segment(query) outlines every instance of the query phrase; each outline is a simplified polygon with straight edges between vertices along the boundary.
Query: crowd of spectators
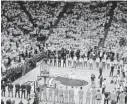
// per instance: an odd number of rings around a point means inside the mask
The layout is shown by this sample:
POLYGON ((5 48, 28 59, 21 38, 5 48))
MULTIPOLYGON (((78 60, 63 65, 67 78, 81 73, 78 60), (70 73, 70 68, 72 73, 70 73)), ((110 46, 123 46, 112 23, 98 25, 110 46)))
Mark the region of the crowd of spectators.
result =
POLYGON ((2 70, 3 72, 7 70, 11 65, 15 65, 15 66, 19 63, 24 63, 24 61, 28 58, 30 58, 36 54, 39 54, 40 52, 43 48, 43 44, 37 41, 37 34, 41 36, 42 35, 47 35, 49 31, 49 27, 54 24, 55 21, 57 16, 61 10, 60 7, 64 4, 60 3, 56 3, 38 2, 26 2, 23 4, 22 2, 14 2, 8 1, 10 2, 3 1, 2 4, 2 33, 1 37, 2 39, 1 43, 2 55, 2 70), (30 21, 30 17, 26 15, 30 15, 24 12, 27 12, 29 11, 33 20, 30 21), (23 5, 25 9, 26 7, 26 10, 22 10, 23 5), (35 26, 35 27, 33 26, 34 24, 35 26), (55 4, 55 8, 54 6, 55 4))
MULTIPOLYGON (((46 46, 50 51, 60 51, 62 47, 66 49, 70 52, 67 53, 74 53, 77 57, 77 58, 81 56, 85 56, 89 59, 92 57, 94 61, 101 53, 103 59, 105 56, 110 57, 110 60, 118 59, 119 54, 117 54, 116 49, 117 51, 121 50, 121 46, 119 44, 119 40, 124 37, 127 41, 127 14, 125 11, 127 2, 117 2, 117 6, 114 11, 113 19, 106 39, 105 46, 106 48, 103 50, 98 52, 94 50, 94 46, 98 46, 100 38, 104 38, 105 28, 105 24, 108 23, 111 17, 107 15, 113 4, 109 2, 106 6, 104 1, 102 4, 104 6, 96 6, 101 2, 82 3, 78 2, 74 2, 70 3, 73 7, 67 7, 65 12, 63 13, 64 6, 68 3, 64 2, 48 2, 36 1, 32 2, 28 1, 24 2, 8 1, 2 1, 1 10, 1 45, 2 67, 2 72, 4 72, 12 67, 16 67, 18 64, 23 63, 28 59, 40 53, 45 48, 43 44, 37 40, 38 35, 40 37, 43 35, 47 37, 46 46), (58 26, 53 27, 57 22, 59 18, 58 26), (63 12, 62 18, 59 16, 63 12), (80 54, 76 51, 80 50, 81 52, 80 54), (52 27, 52 33, 50 30, 52 27), (73 48, 74 52, 71 52, 73 48)), ((118 77, 112 80, 115 85, 119 88, 125 86, 121 84, 118 77)), ((15 101, 7 100, 6 104, 15 104, 15 101)), ((127 47, 123 47, 123 51, 127 49, 127 47)), ((0 104, 4 104, 3 100, 0 104)), ((18 104, 23 104, 22 101, 18 104)))
MULTIPOLYGON (((65 2, 29 2, 21 2, 3 1, 2 4, 2 11, 1 15, 2 19, 2 31, 1 35, 2 39, 1 43, 2 55, 2 70, 8 70, 11 65, 15 65, 15 67, 17 63, 24 63, 28 57, 29 58, 30 58, 36 54, 39 54, 43 48, 43 46, 41 42, 37 41, 37 36, 39 36, 43 35, 47 37, 46 46, 49 50, 54 51, 54 50, 58 51, 62 48, 67 48, 69 51, 73 47, 74 50, 80 50, 84 52, 82 53, 86 53, 96 46, 98 46, 100 38, 104 38, 105 27, 105 23, 108 23, 111 17, 107 14, 109 11, 113 3, 109 3, 105 6, 105 2, 102 3, 103 7, 100 6, 96 7, 100 2, 82 3, 71 2, 72 7, 67 7, 65 12, 64 13, 63 11, 64 7, 67 3, 65 2), (53 27, 58 19, 59 19, 57 26, 53 27), (63 13, 62 17, 58 15, 62 13, 63 12, 63 13), (53 28, 51 32, 50 32, 50 28, 53 28), (50 36, 48 38, 49 32, 50 36)), ((105 44, 106 49, 110 50, 115 51, 113 47, 115 47, 115 49, 122 49, 119 45, 119 41, 121 37, 123 37, 127 40, 126 32, 127 34, 126 25, 126 12, 124 12, 126 2, 125 2, 124 6, 122 2, 118 2, 116 7, 114 11, 114 18, 111 25, 105 44), (123 6, 123 11, 121 8, 122 4, 123 6)))
MULTIPOLYGON (((72 3, 74 6, 73 10, 69 8, 65 14, 64 12, 64 16, 63 16, 58 24, 57 28, 54 29, 54 32, 49 39, 48 42, 51 42, 51 47, 66 47, 70 46, 84 50, 84 47, 89 49, 89 47, 94 47, 96 44, 96 47, 99 43, 100 38, 103 38, 105 29, 105 23, 108 23, 110 16, 107 15, 107 13, 113 4, 109 3, 108 6, 106 6, 100 7, 92 9, 91 10, 91 6, 95 4, 76 3, 72 3), (77 46, 78 44, 78 48, 77 46)), ((127 29, 126 31, 126 26, 127 24, 122 22, 116 22, 115 20, 121 21, 122 19, 126 21, 126 13, 123 13, 120 9, 121 4, 119 3, 118 2, 118 6, 114 11, 114 18, 112 21, 112 23, 110 29, 108 33, 108 36, 105 43, 105 47, 108 49, 113 49, 111 50, 116 51, 116 49, 120 48, 119 43, 120 38, 123 37, 127 39, 126 35, 127 29), (123 16, 120 16, 121 15, 123 16)))

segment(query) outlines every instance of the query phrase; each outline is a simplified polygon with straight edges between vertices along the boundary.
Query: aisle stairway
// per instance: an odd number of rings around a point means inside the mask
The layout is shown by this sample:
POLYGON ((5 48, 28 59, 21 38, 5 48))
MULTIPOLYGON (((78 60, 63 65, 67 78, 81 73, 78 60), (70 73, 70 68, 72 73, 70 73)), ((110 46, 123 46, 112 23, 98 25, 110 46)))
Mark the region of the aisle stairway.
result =
POLYGON ((62 10, 57 17, 57 19, 55 23, 53 24, 55 25, 51 25, 49 32, 49 36, 53 31, 52 30, 53 28, 57 28, 57 26, 58 24, 61 19, 61 17, 63 17, 65 12, 66 14, 67 12, 67 11, 70 7, 73 8, 74 6, 75 5, 68 2, 65 2, 65 3, 62 10))

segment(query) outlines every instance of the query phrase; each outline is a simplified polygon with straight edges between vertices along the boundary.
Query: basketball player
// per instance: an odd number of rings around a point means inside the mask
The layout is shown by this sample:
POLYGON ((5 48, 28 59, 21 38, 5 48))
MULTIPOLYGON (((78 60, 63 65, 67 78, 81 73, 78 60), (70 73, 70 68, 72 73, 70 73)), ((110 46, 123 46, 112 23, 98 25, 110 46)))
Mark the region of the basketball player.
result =
POLYGON ((92 92, 92 104, 95 104, 96 98, 96 91, 95 87, 93 87, 92 92))
POLYGON ((58 102, 58 89, 59 88, 55 87, 54 92, 54 102, 58 102))
POLYGON ((74 101, 74 91, 73 86, 69 91, 69 103, 73 103, 74 101))
POLYGON ((63 103, 63 92, 62 85, 59 90, 59 102, 62 103, 63 103))
POLYGON ((72 64, 72 60, 70 56, 68 59, 68 67, 69 67, 73 66, 70 64, 72 64))
POLYGON ((58 67, 61 67, 61 56, 59 52, 58 57, 58 67))
POLYGON ((74 58, 73 66, 76 70, 77 64, 77 57, 75 55, 74 58))
POLYGON ((83 104, 83 100, 84 92, 82 89, 82 87, 80 87, 78 94, 79 92, 79 104, 83 104))
POLYGON ((67 88, 67 86, 64 91, 64 103, 68 103, 68 100, 69 92, 67 88))
POLYGON ((86 95, 86 104, 90 104, 90 102, 91 94, 90 89, 88 89, 86 95))
POLYGON ((45 88, 47 87, 43 88, 43 100, 46 101, 47 101, 47 88, 45 88))
POLYGON ((86 56, 84 58, 84 67, 85 67, 89 66, 87 64, 88 60, 86 56))
POLYGON ((64 56, 63 59, 63 67, 66 67, 66 56, 64 56))
POLYGON ((53 92, 52 88, 49 88, 48 92, 49 90, 48 95, 49 93, 48 101, 51 101, 52 103, 53 97, 53 92))

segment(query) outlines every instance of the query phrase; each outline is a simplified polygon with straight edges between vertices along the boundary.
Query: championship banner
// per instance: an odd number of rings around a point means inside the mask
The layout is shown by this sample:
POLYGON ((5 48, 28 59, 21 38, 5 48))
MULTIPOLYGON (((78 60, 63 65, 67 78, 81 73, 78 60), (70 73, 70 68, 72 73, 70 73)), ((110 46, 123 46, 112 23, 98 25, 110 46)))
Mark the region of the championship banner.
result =
POLYGON ((50 69, 49 65, 42 61, 40 64, 40 76, 43 77, 48 77, 49 75, 49 69, 50 69))

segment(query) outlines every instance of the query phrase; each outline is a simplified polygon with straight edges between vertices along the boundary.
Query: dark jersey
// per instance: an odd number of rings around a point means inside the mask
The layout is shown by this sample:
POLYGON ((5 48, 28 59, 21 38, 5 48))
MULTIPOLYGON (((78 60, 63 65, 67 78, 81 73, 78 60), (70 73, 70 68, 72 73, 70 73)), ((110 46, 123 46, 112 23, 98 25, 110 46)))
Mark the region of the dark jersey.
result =
POLYGON ((63 61, 66 62, 66 56, 64 56, 63 61))
POLYGON ((6 84, 4 83, 1 84, 1 89, 4 90, 5 90, 6 84))
POLYGON ((10 83, 8 86, 9 91, 10 90, 13 89, 13 85, 10 83))
POLYGON ((71 51, 70 54, 71 57, 74 57, 74 51, 71 51))
POLYGON ((31 90, 31 85, 27 85, 26 90, 27 88, 27 92, 30 92, 31 90))
POLYGON ((54 56, 54 62, 56 62, 56 58, 57 58, 55 54, 54 56))
POLYGON ((18 84, 15 85, 16 90, 20 90, 20 85, 18 84))
POLYGON ((114 66, 111 66, 111 70, 113 73, 114 69, 114 66))
POLYGON ((104 94, 105 98, 108 98, 109 94, 109 92, 105 92, 104 94))
POLYGON ((21 90, 24 91, 25 91, 26 86, 25 85, 21 85, 21 90))
POLYGON ((61 59, 61 55, 59 53, 58 58, 59 62, 61 59))
POLYGON ((10 85, 10 89, 13 89, 13 85, 11 83, 10 85))

